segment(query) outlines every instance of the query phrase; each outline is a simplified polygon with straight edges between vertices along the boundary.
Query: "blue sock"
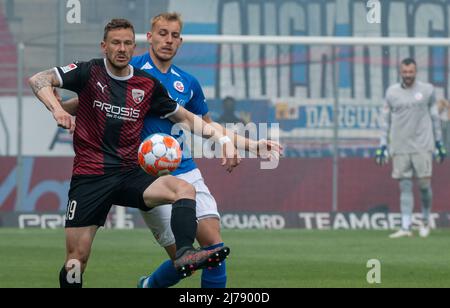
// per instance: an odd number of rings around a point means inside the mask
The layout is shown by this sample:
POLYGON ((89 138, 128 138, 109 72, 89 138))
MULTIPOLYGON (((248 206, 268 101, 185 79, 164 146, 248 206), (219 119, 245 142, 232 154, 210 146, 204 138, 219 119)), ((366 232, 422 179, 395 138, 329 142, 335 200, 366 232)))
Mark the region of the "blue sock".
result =
POLYGON ((174 266, 172 260, 167 260, 163 263, 147 278, 146 285, 149 288, 167 288, 172 286, 176 284, 181 280, 180 275, 174 266))
MULTIPOLYGON (((210 269, 203 269, 202 273, 201 282, 201 288, 225 288, 227 280, 225 259, 220 266, 210 269)), ((221 243, 208 247, 202 247, 206 250, 210 250, 219 247, 223 247, 225 243, 221 243)))

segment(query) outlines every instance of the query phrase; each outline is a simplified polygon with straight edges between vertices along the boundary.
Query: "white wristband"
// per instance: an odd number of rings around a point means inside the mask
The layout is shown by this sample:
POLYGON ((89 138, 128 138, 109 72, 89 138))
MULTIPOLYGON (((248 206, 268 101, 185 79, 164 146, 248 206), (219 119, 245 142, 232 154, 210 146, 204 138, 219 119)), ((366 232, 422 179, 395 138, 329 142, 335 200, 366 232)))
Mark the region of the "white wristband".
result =
POLYGON ((220 145, 222 146, 227 143, 231 142, 231 140, 228 136, 224 136, 220 138, 219 141, 220 145))

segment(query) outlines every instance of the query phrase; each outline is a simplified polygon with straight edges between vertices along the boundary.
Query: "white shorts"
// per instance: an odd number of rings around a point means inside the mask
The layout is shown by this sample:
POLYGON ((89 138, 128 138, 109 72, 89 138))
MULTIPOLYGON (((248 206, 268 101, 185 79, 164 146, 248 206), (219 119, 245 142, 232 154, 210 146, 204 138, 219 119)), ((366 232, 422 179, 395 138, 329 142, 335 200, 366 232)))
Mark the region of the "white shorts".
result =
MULTIPOLYGON (((184 180, 194 186, 196 190, 196 209, 197 219, 199 220, 212 217, 220 219, 220 216, 217 209, 217 204, 214 198, 211 194, 203 179, 199 169, 195 169, 184 174, 177 175, 176 177, 184 180)), ((149 228, 152 232, 157 242, 163 247, 175 244, 175 239, 170 226, 172 205, 168 204, 166 205, 158 206, 147 212, 141 211, 142 217, 149 228)))
POLYGON ((418 178, 427 178, 432 176, 432 169, 433 157, 432 153, 428 152, 428 153, 401 154, 393 154, 393 168, 392 177, 395 179, 409 179, 415 176, 418 178))

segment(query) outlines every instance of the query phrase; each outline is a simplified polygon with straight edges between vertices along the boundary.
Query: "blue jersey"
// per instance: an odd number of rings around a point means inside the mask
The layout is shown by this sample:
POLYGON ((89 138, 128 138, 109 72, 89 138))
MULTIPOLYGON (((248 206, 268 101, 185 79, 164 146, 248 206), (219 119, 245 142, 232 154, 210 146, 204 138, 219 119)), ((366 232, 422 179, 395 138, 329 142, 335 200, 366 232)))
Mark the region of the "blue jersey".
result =
MULTIPOLYGON (((139 56, 133 57, 130 64, 137 68, 145 71, 160 81, 167 90, 172 99, 192 113, 201 116, 208 114, 208 109, 205 97, 200 85, 196 78, 173 65, 169 69, 167 73, 162 73, 154 64, 149 53, 139 56)), ((141 138, 145 139, 148 135, 156 133, 164 133, 172 136, 179 140, 183 151, 183 157, 179 167, 171 174, 174 175, 182 174, 194 170, 197 166, 192 158, 190 148, 183 143, 183 138, 182 133, 177 135, 172 133, 172 128, 174 124, 170 121, 150 114, 145 119, 141 138)))

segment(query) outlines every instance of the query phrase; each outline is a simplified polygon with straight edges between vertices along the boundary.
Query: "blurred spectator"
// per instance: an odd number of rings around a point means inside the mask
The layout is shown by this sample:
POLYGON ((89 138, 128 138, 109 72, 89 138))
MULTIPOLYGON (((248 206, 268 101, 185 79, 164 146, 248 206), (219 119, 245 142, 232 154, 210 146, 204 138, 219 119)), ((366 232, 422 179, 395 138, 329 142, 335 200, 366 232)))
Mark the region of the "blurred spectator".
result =
POLYGON ((224 99, 223 104, 223 111, 222 115, 218 118, 217 122, 223 125, 227 124, 228 123, 242 123, 246 124, 248 122, 236 115, 235 106, 236 108, 236 102, 234 98, 230 96, 228 96, 224 99))

